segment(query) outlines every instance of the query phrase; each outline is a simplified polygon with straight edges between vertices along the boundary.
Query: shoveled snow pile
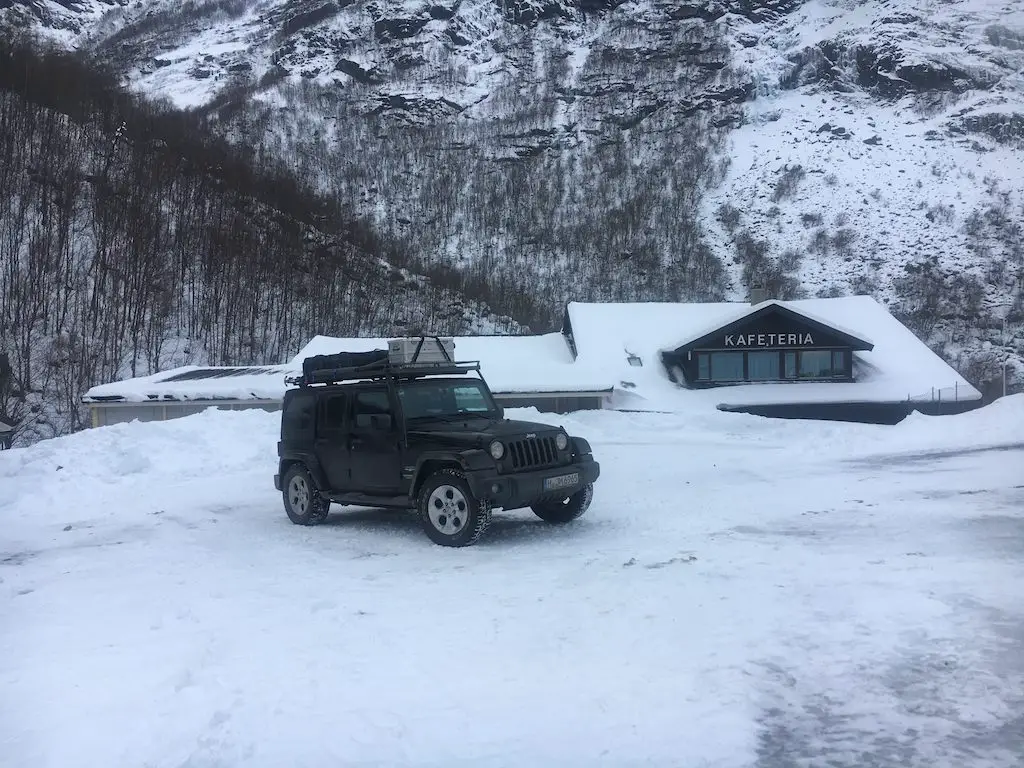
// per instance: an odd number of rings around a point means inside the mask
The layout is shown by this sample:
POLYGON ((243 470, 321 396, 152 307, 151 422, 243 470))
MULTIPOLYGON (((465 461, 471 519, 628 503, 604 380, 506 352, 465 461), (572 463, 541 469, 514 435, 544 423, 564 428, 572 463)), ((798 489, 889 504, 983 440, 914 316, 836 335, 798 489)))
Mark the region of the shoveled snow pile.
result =
POLYGON ((580 522, 551 528, 525 510, 498 513, 489 535, 474 547, 455 551, 431 545, 412 516, 341 507, 317 529, 291 526, 272 485, 279 414, 211 411, 166 423, 119 424, 0 453, 0 764, 15 766, 388 766, 654 765, 1017 766, 1024 751, 1024 659, 1019 650, 1024 631, 1024 396, 1013 396, 959 417, 912 416, 896 427, 772 420, 713 411, 684 414, 593 412, 561 417, 520 410, 508 415, 557 422, 590 439, 603 468, 593 506, 580 522))

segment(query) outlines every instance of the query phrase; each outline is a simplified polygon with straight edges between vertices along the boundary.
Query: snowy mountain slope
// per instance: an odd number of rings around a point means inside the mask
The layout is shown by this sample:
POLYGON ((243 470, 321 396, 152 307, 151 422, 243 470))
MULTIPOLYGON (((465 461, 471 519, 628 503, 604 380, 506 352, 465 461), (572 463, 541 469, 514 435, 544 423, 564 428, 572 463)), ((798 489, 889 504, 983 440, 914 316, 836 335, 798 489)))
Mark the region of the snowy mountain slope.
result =
POLYGON ((871 2, 775 0, 720 2, 545 0, 210 0, 180 4, 141 0, 110 12, 76 43, 119 65, 135 88, 210 113, 210 121, 244 145, 266 148, 406 242, 425 258, 510 292, 541 297, 524 322, 554 325, 565 300, 744 298, 752 280, 790 295, 873 291, 979 386, 993 380, 1007 357, 1024 378, 1021 164, 1024 32, 1019 3, 993 0, 871 2))
POLYGON ((1014 396, 961 417, 912 417, 897 427, 771 420, 711 411, 686 415, 583 413, 561 419, 528 411, 509 414, 559 422, 589 438, 603 467, 593 506, 576 524, 554 529, 524 511, 498 513, 487 537, 470 550, 443 550, 430 544, 412 517, 366 509, 338 509, 317 529, 291 526, 272 485, 279 414, 213 411, 164 423, 117 425, 0 453, 0 691, 2 764, 167 768, 186 765, 323 766, 715 765, 724 768, 825 764, 845 768, 1013 768, 1019 764, 1024 661, 1021 656, 1022 500, 1019 476, 1024 396, 1014 396))
POLYGON ((164 4, 138 4, 108 15, 80 44, 121 67, 135 87, 191 107, 210 98, 211 119, 243 145, 264 147, 290 161, 303 176, 319 180, 328 192, 359 203, 361 212, 429 258, 467 272, 474 278, 543 296, 551 324, 567 298, 718 297, 722 292, 721 270, 704 248, 693 212, 710 167, 709 153, 727 126, 736 123, 746 91, 733 83, 716 27, 679 16, 676 2, 646 0, 596 12, 592 3, 548 3, 533 23, 522 2, 512 9, 495 0, 472 0, 450 5, 390 0, 339 4, 271 3, 191 6, 191 13, 178 13, 164 4))
POLYGON ((21 27, 39 25, 51 34, 70 43, 87 30, 108 12, 113 9, 127 5, 132 0, 0 0, 0 20, 21 27))
POLYGON ((1018 4, 992 0, 952 3, 923 1, 847 3, 813 0, 785 17, 768 23, 732 20, 735 65, 755 82, 757 97, 746 105, 747 123, 730 134, 726 151, 732 160, 725 182, 702 200, 718 255, 730 262, 738 282, 745 266, 743 234, 766 244, 762 251, 808 292, 823 294, 870 290, 903 315, 919 334, 964 368, 972 348, 982 353, 986 341, 1016 352, 1016 365, 1021 375, 1024 261, 1024 75, 1024 9, 1018 4), (1004 341, 1001 320, 1010 317, 1010 333, 1004 341))

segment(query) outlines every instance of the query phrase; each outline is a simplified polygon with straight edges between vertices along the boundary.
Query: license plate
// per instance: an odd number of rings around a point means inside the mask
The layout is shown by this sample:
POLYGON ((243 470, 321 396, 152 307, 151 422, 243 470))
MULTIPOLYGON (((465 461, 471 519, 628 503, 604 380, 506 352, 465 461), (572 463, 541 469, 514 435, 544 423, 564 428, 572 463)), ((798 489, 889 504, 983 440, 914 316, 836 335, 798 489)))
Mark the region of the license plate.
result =
POLYGON ((573 486, 579 483, 579 472, 559 476, 546 478, 543 483, 544 490, 556 490, 573 486))

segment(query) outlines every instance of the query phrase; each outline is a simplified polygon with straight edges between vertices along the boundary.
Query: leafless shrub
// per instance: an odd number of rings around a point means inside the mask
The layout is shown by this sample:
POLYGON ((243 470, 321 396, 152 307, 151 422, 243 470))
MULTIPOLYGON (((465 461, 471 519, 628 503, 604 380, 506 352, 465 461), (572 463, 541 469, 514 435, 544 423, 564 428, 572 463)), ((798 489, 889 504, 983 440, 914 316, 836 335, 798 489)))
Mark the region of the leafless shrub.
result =
POLYGON ((938 203, 929 207, 926 216, 927 220, 937 223, 950 223, 955 217, 955 211, 954 206, 938 203))
POLYGON ((727 232, 733 233, 740 223, 742 215, 740 210, 736 207, 728 203, 722 203, 717 210, 717 215, 718 219, 727 232))
POLYGON ((840 255, 846 255, 850 253, 853 244, 856 239, 856 232, 851 228, 845 227, 836 231, 831 238, 831 245, 840 255))
POLYGON ((806 172, 801 165, 796 165, 791 167, 787 166, 780 174, 773 191, 772 196, 773 202, 779 202, 786 199, 792 198, 795 194, 801 182, 806 176, 806 172))

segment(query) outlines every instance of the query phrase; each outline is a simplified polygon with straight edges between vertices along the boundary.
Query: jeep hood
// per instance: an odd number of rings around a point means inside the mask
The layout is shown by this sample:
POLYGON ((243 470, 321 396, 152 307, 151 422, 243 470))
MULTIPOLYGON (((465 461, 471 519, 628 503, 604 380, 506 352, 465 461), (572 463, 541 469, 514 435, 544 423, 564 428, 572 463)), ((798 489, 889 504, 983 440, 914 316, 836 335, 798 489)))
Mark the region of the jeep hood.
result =
POLYGON ((552 434, 559 431, 559 427, 541 423, 513 420, 499 420, 477 417, 469 417, 459 421, 442 421, 432 422, 424 421, 408 428, 409 437, 420 436, 436 440, 442 440, 453 445, 463 445, 469 447, 482 447, 496 439, 520 438, 527 434, 552 434))

